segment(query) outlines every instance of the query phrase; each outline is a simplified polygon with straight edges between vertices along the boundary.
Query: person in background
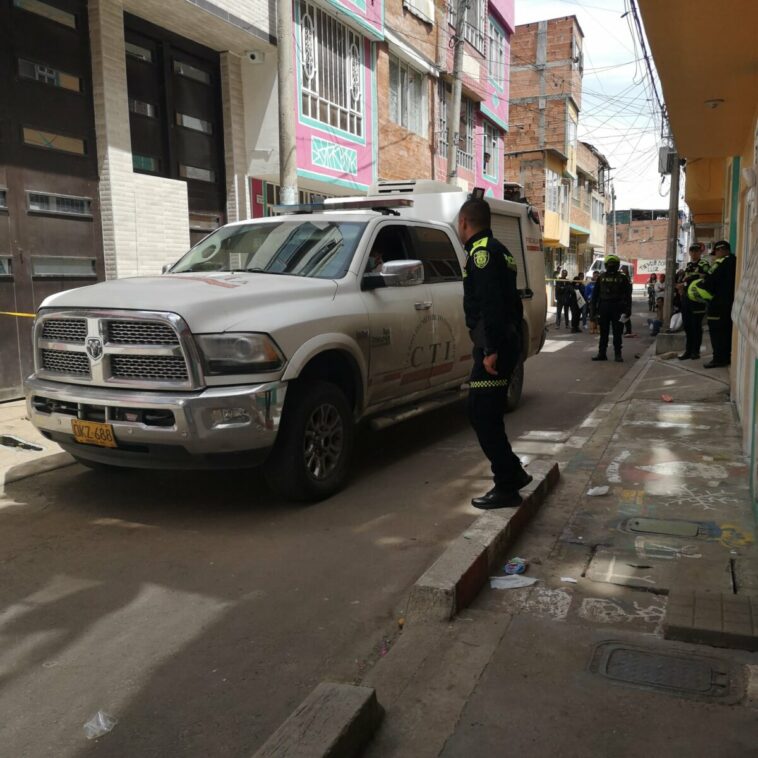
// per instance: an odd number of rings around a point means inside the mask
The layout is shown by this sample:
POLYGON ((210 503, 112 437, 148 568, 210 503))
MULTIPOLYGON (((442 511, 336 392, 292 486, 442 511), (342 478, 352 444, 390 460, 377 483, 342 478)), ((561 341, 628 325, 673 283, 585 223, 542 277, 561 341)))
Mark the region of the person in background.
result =
POLYGON ((648 303, 648 311, 652 313, 655 309, 655 287, 657 282, 657 278, 656 274, 651 274, 648 281, 647 285, 648 303))
POLYGON ((631 312, 632 290, 632 285, 627 276, 620 271, 620 258, 612 254, 605 257, 605 271, 601 274, 593 291, 592 308, 592 313, 598 317, 600 328, 600 336, 598 350, 598 354, 591 359, 595 361, 607 361, 607 350, 611 328, 613 333, 613 344, 616 362, 623 362, 622 351, 622 335, 623 327, 621 319, 623 315, 629 316, 631 312))
POLYGON ((590 312, 591 310, 590 306, 592 301, 592 294, 596 285, 599 275, 599 271, 594 271, 591 280, 585 286, 585 297, 587 304, 587 311, 589 315, 590 330, 589 334, 598 334, 599 332, 597 318, 593 318, 590 312))
POLYGON ((663 272, 657 276, 657 280, 655 284, 656 315, 657 320, 662 323, 663 319, 663 313, 665 293, 665 274, 663 272))
POLYGON ((731 362, 732 324, 731 313, 735 291, 736 261, 728 241, 720 240, 714 244, 713 250, 715 259, 708 273, 700 280, 693 281, 688 290, 688 296, 692 300, 706 303, 709 330, 713 352, 712 360, 704 364, 705 368, 729 366, 731 362))
MULTIPOLYGON (((628 337, 632 338, 637 337, 637 334, 633 332, 632 328, 631 315, 631 308, 630 313, 628 318, 624 322, 624 338, 628 337)), ((629 266, 623 264, 620 268, 621 272, 625 274, 631 283, 633 280, 632 275, 630 271, 629 266)))
POLYGON ((581 333, 580 324, 583 312, 586 308, 586 302, 584 293, 583 274, 577 274, 573 280, 572 288, 570 292, 571 299, 570 306, 572 318, 571 323, 571 329, 572 333, 581 333), (581 295, 583 301, 585 300, 584 304, 580 307, 578 295, 581 295))
POLYGON ((581 282, 580 291, 585 302, 583 307, 581 309, 581 327, 586 330, 587 326, 589 310, 589 299, 587 289, 591 281, 580 275, 578 278, 581 282))
POLYGON ((700 280, 708 274, 711 265, 702 257, 703 247, 701 243, 693 243, 689 248, 690 259, 685 268, 679 285, 681 309, 684 330, 686 335, 685 351, 678 356, 678 360, 699 359, 703 333, 703 321, 706 310, 706 304, 702 302, 691 300, 688 296, 689 287, 695 282, 700 280))
POLYGON ((567 328, 570 326, 569 318, 570 306, 572 295, 573 285, 567 280, 568 272, 564 268, 560 273, 560 276, 556 283, 555 292, 557 309, 556 312, 556 326, 560 329, 562 314, 567 328))

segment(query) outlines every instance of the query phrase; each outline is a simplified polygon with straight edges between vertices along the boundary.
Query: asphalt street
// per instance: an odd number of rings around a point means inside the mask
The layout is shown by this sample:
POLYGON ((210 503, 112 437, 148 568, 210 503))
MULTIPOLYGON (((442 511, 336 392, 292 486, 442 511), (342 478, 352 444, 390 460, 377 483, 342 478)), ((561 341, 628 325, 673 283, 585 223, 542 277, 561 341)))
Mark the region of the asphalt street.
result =
MULTIPOLYGON (((16 756, 249 756, 322 679, 357 681, 391 643, 408 588, 452 539, 478 515, 468 501, 489 487, 488 471, 466 419, 463 405, 454 406, 378 433, 365 429, 358 435, 354 473, 346 490, 324 503, 306 506, 280 502, 267 492, 260 472, 126 472, 108 475, 73 466, 10 485, 0 503, 0 561, 3 577, 0 593, 0 754, 16 756), (113 731, 96 741, 86 741, 82 725, 100 709, 119 719, 113 731)), ((625 363, 592 364, 596 338, 551 328, 545 351, 527 363, 523 404, 506 419, 509 434, 525 451, 542 432, 570 432, 598 403, 603 402, 651 338, 625 339, 625 363)))

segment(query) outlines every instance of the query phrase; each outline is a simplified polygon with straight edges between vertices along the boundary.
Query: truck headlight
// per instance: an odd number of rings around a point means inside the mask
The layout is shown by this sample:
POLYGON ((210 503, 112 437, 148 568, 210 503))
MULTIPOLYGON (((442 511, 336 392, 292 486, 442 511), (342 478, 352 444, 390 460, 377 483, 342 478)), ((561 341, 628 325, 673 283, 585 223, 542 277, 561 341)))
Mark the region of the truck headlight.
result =
POLYGON ((281 368, 284 362, 284 357, 278 347, 268 335, 253 333, 223 333, 225 334, 197 335, 197 342, 204 359, 205 373, 211 375, 237 374, 271 372, 281 368))

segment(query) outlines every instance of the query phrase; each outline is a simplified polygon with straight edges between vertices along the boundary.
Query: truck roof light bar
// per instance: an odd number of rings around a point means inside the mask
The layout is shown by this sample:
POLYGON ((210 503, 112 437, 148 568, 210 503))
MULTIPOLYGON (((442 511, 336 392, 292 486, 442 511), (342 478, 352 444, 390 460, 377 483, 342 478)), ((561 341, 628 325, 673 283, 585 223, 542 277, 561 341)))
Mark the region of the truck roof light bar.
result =
POLYGON ((392 198, 383 197, 379 198, 355 199, 342 201, 338 200, 331 200, 327 203, 318 203, 283 205, 275 205, 272 209, 275 213, 288 215, 321 213, 329 211, 352 210, 372 210, 387 215, 400 215, 395 209, 403 207, 412 207, 414 203, 411 198, 392 198))

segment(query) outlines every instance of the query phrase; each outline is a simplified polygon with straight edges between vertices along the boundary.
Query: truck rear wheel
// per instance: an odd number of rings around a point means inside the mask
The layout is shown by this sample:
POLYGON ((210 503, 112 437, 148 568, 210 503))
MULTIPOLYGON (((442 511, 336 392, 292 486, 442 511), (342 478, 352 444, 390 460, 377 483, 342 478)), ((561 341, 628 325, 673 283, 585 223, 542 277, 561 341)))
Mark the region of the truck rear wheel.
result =
POLYGON ((264 474, 271 489, 289 500, 320 500, 328 497, 341 489, 347 476, 353 444, 354 426, 351 409, 343 392, 334 384, 322 380, 309 384, 294 384, 288 391, 282 421, 275 445, 264 466, 264 474))
POLYGON ((523 389, 524 373, 524 361, 521 357, 514 370, 509 384, 506 405, 506 412, 509 413, 514 411, 519 405, 523 389))

